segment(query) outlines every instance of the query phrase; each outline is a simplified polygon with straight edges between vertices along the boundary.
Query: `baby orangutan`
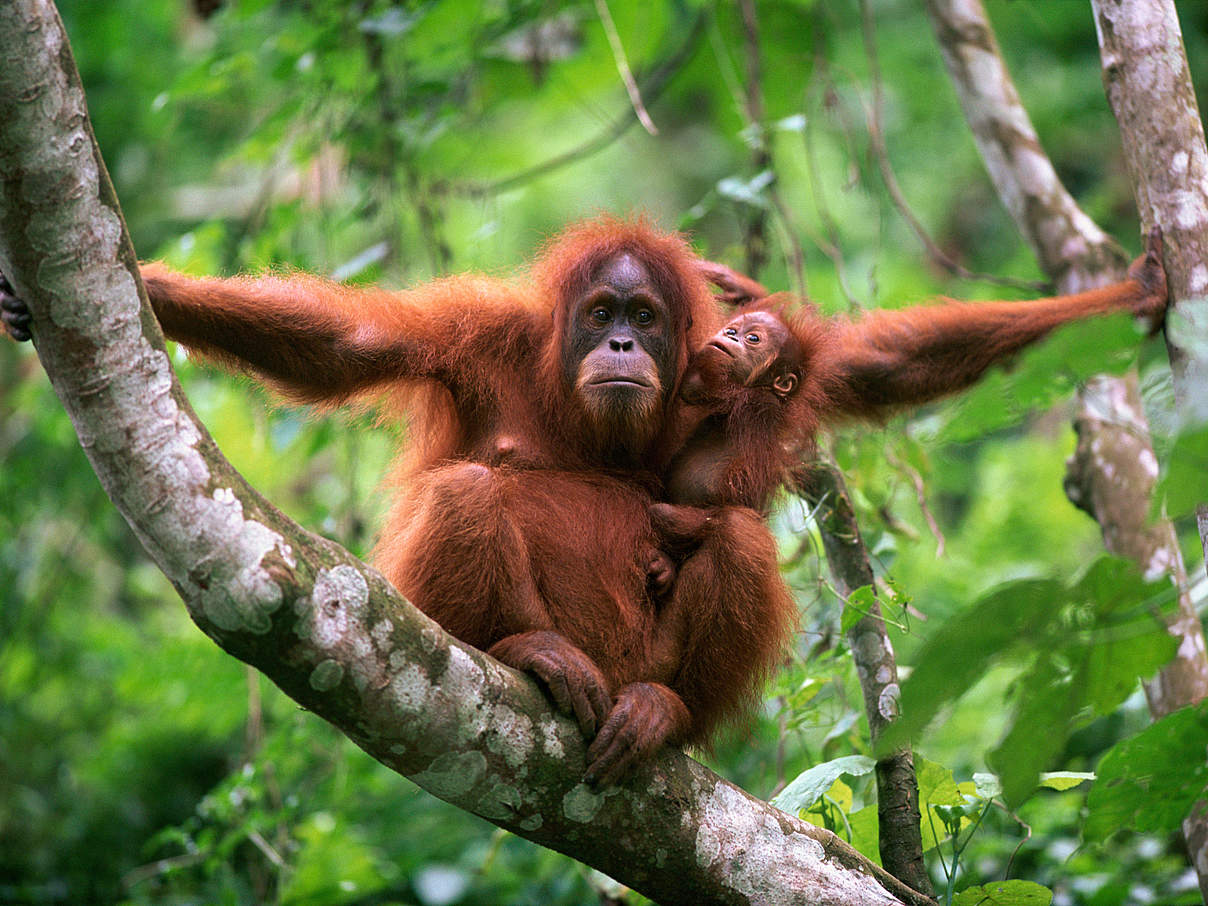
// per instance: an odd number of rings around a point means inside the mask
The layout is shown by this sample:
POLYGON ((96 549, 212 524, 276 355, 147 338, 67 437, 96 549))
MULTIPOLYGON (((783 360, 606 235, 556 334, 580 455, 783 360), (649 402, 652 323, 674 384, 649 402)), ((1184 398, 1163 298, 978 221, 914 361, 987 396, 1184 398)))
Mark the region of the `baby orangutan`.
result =
POLYGON ((671 459, 665 479, 666 496, 670 503, 697 507, 738 505, 764 512, 788 469, 799 462, 805 447, 811 446, 815 425, 802 424, 801 416, 816 408, 809 392, 816 380, 806 383, 807 347, 815 350, 824 338, 809 320, 796 325, 797 331, 812 335, 800 338, 774 307, 762 307, 740 310, 692 357, 679 394, 685 405, 679 430, 687 437, 671 459))
MULTIPOLYGON (((729 650, 725 670, 759 678, 744 686, 745 697, 716 704, 718 713, 706 714, 713 721, 740 716, 751 703, 768 671, 775 667, 765 653, 780 650, 794 627, 795 603, 780 574, 775 542, 763 519, 774 495, 790 471, 812 452, 824 382, 819 363, 807 350, 823 350, 827 335, 811 312, 796 318, 784 314, 784 299, 772 299, 738 311, 690 360, 675 413, 676 431, 665 474, 664 499, 649 508, 659 550, 650 567, 653 588, 670 588, 660 614, 660 634, 670 648, 729 650), (723 601, 729 613, 740 613, 778 630, 779 642, 758 653, 733 644, 733 639, 713 628, 723 625, 707 612, 723 601)), ((710 678, 681 669, 674 682, 687 689, 705 689, 710 678)))

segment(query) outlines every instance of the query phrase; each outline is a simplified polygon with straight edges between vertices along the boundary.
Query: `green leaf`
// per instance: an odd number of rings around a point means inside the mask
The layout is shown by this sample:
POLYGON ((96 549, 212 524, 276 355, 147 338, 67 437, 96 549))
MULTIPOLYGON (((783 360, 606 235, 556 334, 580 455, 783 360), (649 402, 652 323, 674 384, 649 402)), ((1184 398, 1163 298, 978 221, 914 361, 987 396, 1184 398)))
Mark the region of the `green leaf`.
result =
POLYGON ((814 766, 799 775, 772 800, 771 804, 791 814, 796 814, 814 804, 822 795, 826 793, 841 775, 856 777, 870 773, 875 768, 875 760, 867 756, 856 755, 843 757, 814 766))
POLYGON ((1052 902, 1053 894, 1049 889, 1033 882, 1021 880, 1008 880, 965 889, 953 898, 953 906, 1047 906, 1052 902))
POLYGON ((1107 557, 1097 560, 1062 597, 1067 602, 1041 641, 1043 654, 1014 684, 1015 710, 1009 731, 990 756, 990 764, 998 770, 1007 804, 1015 808, 1037 789, 1041 772, 1051 765, 1076 725, 1092 716, 1109 714, 1135 690, 1139 677, 1154 673, 1174 655, 1177 643, 1149 608, 1164 597, 1173 603, 1175 590, 1167 582, 1147 583, 1129 562, 1107 557))
POLYGON ((1073 720, 1079 710, 1079 696, 1066 673, 1053 657, 1045 657, 1016 683, 1021 691, 1010 730, 988 757, 988 761, 997 773, 1002 784, 1004 799, 1011 808, 1016 808, 1036 790, 1041 771, 1050 765, 1064 746, 1073 720))
POLYGON ((916 763, 916 773, 919 790, 919 804, 938 805, 963 805, 965 801, 959 790, 952 771, 940 764, 924 759, 916 763))
MULTIPOLYGON (((923 759, 915 763, 919 789, 920 827, 924 852, 929 851, 948 838, 948 824, 944 810, 963 807, 967 802, 961 793, 951 770, 940 764, 923 759)), ((955 821, 963 826, 965 821, 958 817, 955 821)))
POLYGON ((1154 615, 1149 606, 1168 608, 1176 603, 1176 591, 1166 578, 1150 583, 1141 576, 1133 563, 1113 558, 1102 558, 1095 562, 1073 589, 1071 596, 1083 609, 1074 616, 1087 618, 1087 631, 1068 635, 1070 656, 1076 670, 1078 691, 1094 715, 1110 714, 1135 690, 1138 678, 1151 675, 1172 659, 1177 649, 1177 641, 1154 615))
POLYGON ((1147 613, 1149 603, 1173 603, 1174 595, 1169 592, 1169 584, 1165 579, 1150 581, 1142 577, 1134 563, 1126 559, 1104 556, 1094 561, 1071 589, 1073 598, 1094 603, 1100 614, 1115 614, 1131 617, 1139 613, 1147 613))
POLYGON ((1196 801, 1204 797, 1208 788, 1208 763, 1204 758, 1208 746, 1208 701, 1168 715, 1136 735, 1113 746, 1098 763, 1098 780, 1088 795, 1088 816, 1082 831, 1087 841, 1102 841, 1116 831, 1125 828, 1166 833, 1175 831, 1196 801))
POLYGON ((866 585, 853 590, 849 595, 845 603, 841 618, 841 630, 845 635, 863 619, 877 602, 875 590, 872 585, 866 585))
POLYGON ((880 865, 879 842, 879 818, 876 804, 872 804, 853 812, 848 815, 848 823, 851 833, 850 844, 868 858, 880 865))
POLYGON ((1077 772, 1061 771, 1059 772, 1047 772, 1040 775, 1039 785, 1059 791, 1063 791, 1074 788, 1087 781, 1093 781, 1097 778, 1094 772, 1077 772))
POLYGON ((823 796, 823 801, 837 808, 846 814, 850 811, 854 803, 854 793, 850 786, 844 782, 841 778, 837 778, 823 796))
POLYGON ((1111 712, 1134 691, 1139 677, 1150 675, 1173 657, 1176 643, 1155 611, 1175 602, 1175 589, 1167 582, 1147 583, 1130 562, 1103 556, 1069 586, 1052 579, 1025 579, 1000 586, 945 624, 917 655, 917 666, 902 687, 902 718, 893 724, 881 744, 884 750, 905 744, 947 704, 978 681, 992 663, 1005 657, 1028 657, 1033 660, 1011 686, 1012 714, 1008 731, 989 759, 998 772, 1005 799, 1015 807, 1036 789, 1041 771, 1048 769, 1079 722, 1111 712))
POLYGON ((902 716, 890 726, 882 741, 882 748, 886 751, 901 747, 920 732, 943 707, 972 687, 991 664, 1038 634, 1049 621, 1053 612, 1066 593, 1061 583, 1052 579, 1028 579, 1002 585, 944 624, 916 656, 914 669, 902 689, 902 716))
POLYGON ((986 801, 1002 794, 1002 789, 1001 782, 997 775, 990 773, 977 772, 973 774, 973 779, 975 786, 976 795, 986 801))
POLYGON ((1178 435, 1167 457, 1165 471, 1159 482, 1155 498, 1155 506, 1160 501, 1165 503, 1166 510, 1172 516, 1184 515, 1193 511, 1196 505, 1208 499, 1208 424, 1191 429, 1186 429, 1178 435))
POLYGON ((1133 624, 1131 628, 1121 627, 1122 633, 1135 632, 1133 636, 1101 631, 1083 646, 1084 661, 1080 679, 1086 703, 1095 715, 1102 716, 1110 714, 1135 691, 1139 677, 1150 676, 1175 657, 1179 641, 1155 624, 1148 626, 1133 624))

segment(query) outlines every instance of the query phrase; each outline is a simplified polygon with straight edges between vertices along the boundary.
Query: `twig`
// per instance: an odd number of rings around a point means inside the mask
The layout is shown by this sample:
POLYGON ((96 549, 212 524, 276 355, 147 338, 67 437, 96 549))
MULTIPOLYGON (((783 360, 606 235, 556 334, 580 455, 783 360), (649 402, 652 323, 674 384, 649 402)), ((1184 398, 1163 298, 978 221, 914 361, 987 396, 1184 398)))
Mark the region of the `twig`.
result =
POLYGON ((288 866, 283 857, 262 837, 258 831, 252 830, 248 832, 248 838, 275 867, 282 871, 287 870, 288 866))
POLYGON ((718 64, 718 72, 730 95, 735 108, 741 113, 745 109, 744 98, 744 92, 715 16, 709 18, 709 36, 711 45, 718 64))
POLYGON ((138 884, 166 871, 177 868, 187 867, 201 862, 205 857, 203 853, 187 853, 162 859, 134 868, 123 875, 121 880, 123 888, 128 890, 138 884))
MULTIPOLYGON (((754 0, 739 0, 738 4, 743 26, 746 86, 743 108, 749 131, 752 135, 752 167, 755 174, 770 173, 775 184, 775 170, 766 134, 762 74, 759 41, 759 22, 754 0)), ((746 272, 757 277, 767 263, 767 209, 758 205, 752 207, 745 228, 746 272)))
POLYGON ((787 718, 786 714, 787 704, 784 696, 779 696, 778 701, 780 712, 778 716, 778 733, 775 762, 776 782, 774 789, 768 797, 769 801, 777 795, 787 785, 786 772, 786 750, 787 718))
POLYGON ((767 191, 777 215, 777 221, 780 228, 782 242, 789 260, 789 270, 794 282, 794 292, 803 297, 808 297, 808 281, 806 275, 803 249, 797 237, 799 230, 791 211, 774 182, 767 191))
POLYGON ((625 86, 635 113, 643 126, 650 135, 657 136, 658 130, 645 107, 638 87, 628 63, 620 37, 610 11, 605 0, 595 0, 595 6, 612 50, 618 71, 625 86))
POLYGON ((860 6, 865 48, 868 60, 873 99, 870 105, 860 98, 864 107, 871 147, 883 181, 895 207, 923 245, 930 258, 946 270, 961 278, 1021 289, 1031 292, 1045 292, 1052 286, 1046 281, 1030 281, 971 271, 952 258, 936 244, 912 210, 902 191, 890 162, 882 128, 883 91, 875 40, 875 26, 868 0, 860 0, 860 6))
MULTIPOLYGON (((385 47, 380 35, 372 31, 364 31, 364 40, 369 68, 377 76, 376 95, 379 116, 384 128, 386 158, 383 177, 389 197, 393 199, 399 195, 395 167, 401 165, 405 176, 407 193, 412 200, 419 220, 421 234, 428 253, 433 274, 448 273, 453 254, 441 233, 440 213, 430 203, 422 185, 414 157, 399 139, 397 109, 398 105, 390 76, 391 72, 385 58, 385 47)), ((402 247, 402 239, 396 217, 391 219, 395 224, 391 245, 393 254, 398 255, 402 247)), ((401 73, 401 79, 406 79, 406 70, 401 73)))
POLYGON ((259 674, 254 667, 247 664, 245 674, 247 689, 248 714, 245 730, 245 747, 244 762, 251 762, 260 748, 263 740, 263 712, 259 681, 259 674))
MULTIPOLYGON (((635 120, 627 111, 600 134, 576 147, 513 175, 493 182, 483 183, 462 182, 447 184, 448 190, 456 194, 477 198, 494 196, 532 181, 601 151, 617 140, 632 127, 635 120)), ((651 103, 659 97, 671 79, 691 56, 704 27, 705 16, 702 12, 694 21, 682 46, 651 73, 642 91, 647 100, 651 103)))
POLYGON ((887 462, 893 467, 905 475, 911 482, 914 489, 919 507, 937 544, 936 555, 937 559, 944 555, 946 544, 945 538, 927 502, 925 484, 921 474, 911 466, 899 458, 890 448, 886 447, 884 453, 887 462))
POLYGON ((1005 813, 1020 825, 1025 831, 1024 835, 1012 852, 1004 871, 1004 880, 1010 878, 1013 862, 1023 845, 1031 839, 1033 831, 1031 825, 1021 819, 1019 815, 1002 804, 999 804, 1005 813))

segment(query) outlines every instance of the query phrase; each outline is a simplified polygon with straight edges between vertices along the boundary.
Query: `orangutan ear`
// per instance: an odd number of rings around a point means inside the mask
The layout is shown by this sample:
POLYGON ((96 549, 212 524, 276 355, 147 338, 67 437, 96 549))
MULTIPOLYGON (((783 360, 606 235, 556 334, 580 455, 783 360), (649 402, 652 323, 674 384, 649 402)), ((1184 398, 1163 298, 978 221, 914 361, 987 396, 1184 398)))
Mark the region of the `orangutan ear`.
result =
POLYGON ((796 388, 798 381, 797 376, 791 373, 787 373, 777 377, 772 384, 772 388, 781 398, 785 398, 791 394, 796 388))

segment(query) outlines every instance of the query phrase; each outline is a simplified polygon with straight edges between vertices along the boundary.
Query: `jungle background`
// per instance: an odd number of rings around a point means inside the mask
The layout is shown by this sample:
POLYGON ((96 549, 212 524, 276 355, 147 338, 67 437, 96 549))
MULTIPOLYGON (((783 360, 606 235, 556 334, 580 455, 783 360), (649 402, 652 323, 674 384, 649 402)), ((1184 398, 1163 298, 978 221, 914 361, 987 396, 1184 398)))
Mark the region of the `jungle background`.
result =
MULTIPOLYGON (((1042 274, 990 186, 920 5, 905 0, 757 2, 757 33, 734 3, 383 2, 67 0, 59 4, 88 94, 90 114, 140 254, 200 274, 283 266, 400 287, 449 271, 510 271, 562 225, 598 212, 645 213, 662 226, 687 230, 697 248, 778 288, 805 292, 828 314, 918 302, 939 294, 978 299, 1038 295, 1042 274), (1014 287, 953 274, 927 255, 910 218, 968 272, 1014 278, 1014 287)), ((0 903, 590 903, 618 893, 591 871, 443 804, 382 767, 203 637, 100 489, 31 349, 0 345, 0 903)), ((1170 641, 1146 615, 1163 597, 1105 560, 1098 527, 1063 494, 1073 386, 1097 370, 1138 364, 1163 455, 1164 353, 1123 322, 1063 333, 965 397, 880 425, 846 427, 826 439, 853 491, 903 674, 922 659, 953 679, 916 747, 931 853, 940 891, 954 860, 949 828, 961 828, 958 889, 1011 876, 1047 885, 1057 903, 1196 903, 1200 895, 1165 794, 1152 787, 1112 813, 1090 801, 1097 781, 1057 778, 1009 809, 987 772, 1005 770, 1023 752, 1044 750, 1046 771, 1094 773, 1109 753, 1168 760, 1179 780, 1203 788, 1203 717, 1165 746, 1141 735, 1151 721, 1137 682, 1171 657, 1170 641), (1087 648, 1100 627, 1086 612, 1111 613, 1126 638, 1088 689, 1036 668, 1046 648, 1087 648), (978 617, 988 600, 1033 607, 1037 587, 1053 588, 1056 626, 1008 644, 978 617)), ((176 361, 194 406, 234 465, 288 515, 367 556, 384 502, 380 479, 406 428, 359 414, 320 415, 282 405, 249 383, 178 355, 176 361)), ((853 610, 832 589, 806 504, 786 496, 775 518, 788 578, 802 603, 802 633, 755 726, 726 740, 706 760, 723 775, 766 799, 813 765, 870 753, 860 694, 842 629, 853 610)), ((1063 181, 1090 215, 1135 254, 1141 243, 1115 124, 1104 99, 1093 23, 1086 3, 987 2, 1013 78, 1063 181)), ((840 761, 805 813, 876 855, 868 763, 840 761)), ((1208 86, 1208 4, 1179 6, 1194 80, 1208 86)), ((1202 608, 1208 592, 1187 499, 1168 501, 1202 608)))

